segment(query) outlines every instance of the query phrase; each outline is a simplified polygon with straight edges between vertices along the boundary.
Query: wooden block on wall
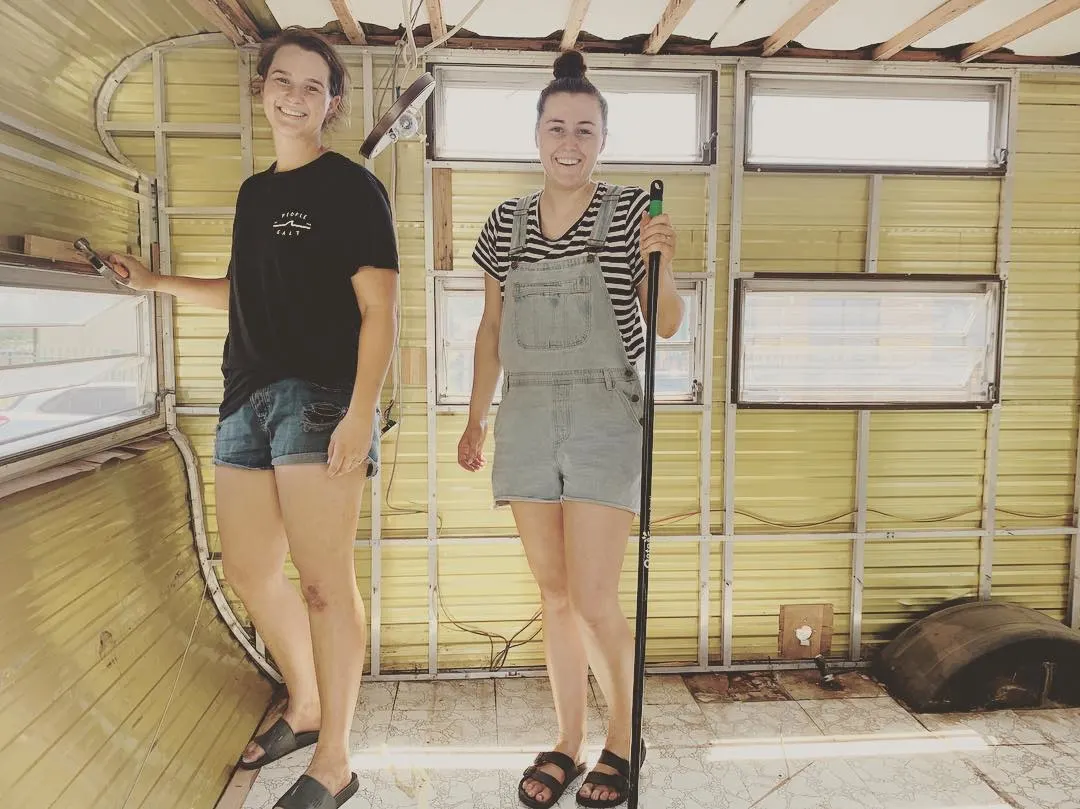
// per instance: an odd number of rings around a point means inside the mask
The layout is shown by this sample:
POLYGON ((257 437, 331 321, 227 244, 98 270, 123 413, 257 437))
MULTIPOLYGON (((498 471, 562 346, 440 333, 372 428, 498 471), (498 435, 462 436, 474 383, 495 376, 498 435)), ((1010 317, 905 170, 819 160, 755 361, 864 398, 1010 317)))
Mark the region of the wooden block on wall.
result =
POLYGON ((453 218, 452 207, 453 201, 451 168, 440 168, 432 170, 432 193, 434 224, 434 250, 435 270, 452 270, 454 265, 453 254, 453 218))
POLYGON ((404 385, 425 386, 427 378, 427 368, 426 349, 422 347, 401 347, 400 352, 400 365, 401 383, 404 385))
POLYGON ((27 234, 24 238, 23 252, 27 255, 46 259, 84 264, 89 264, 71 243, 31 234, 27 234))
POLYGON ((796 604, 781 606, 779 616, 779 628, 778 645, 780 659, 811 659, 820 654, 826 656, 830 653, 833 628, 833 606, 829 604, 796 604))

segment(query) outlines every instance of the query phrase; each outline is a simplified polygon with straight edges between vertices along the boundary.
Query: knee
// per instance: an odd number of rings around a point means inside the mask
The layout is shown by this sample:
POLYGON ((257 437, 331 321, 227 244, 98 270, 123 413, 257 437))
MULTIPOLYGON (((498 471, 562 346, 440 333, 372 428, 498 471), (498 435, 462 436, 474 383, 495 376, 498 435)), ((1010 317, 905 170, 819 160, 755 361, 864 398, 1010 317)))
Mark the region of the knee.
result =
POLYGON ((267 564, 251 564, 249 560, 241 561, 223 551, 222 562, 225 579, 242 599, 247 595, 258 592, 272 585, 283 573, 283 566, 277 567, 267 564))
POLYGON ((355 580, 341 577, 306 576, 302 570, 300 576, 300 592, 309 612, 324 612, 337 609, 362 610, 363 606, 355 580))
POLYGON ((551 580, 539 581, 541 599, 544 610, 549 613, 568 612, 572 610, 572 604, 567 586, 565 581, 551 580))
POLYGON ((607 595, 589 591, 576 591, 571 594, 572 607, 580 623, 586 631, 596 634, 601 634, 606 632, 611 628, 613 620, 621 619, 621 611, 616 594, 607 595))

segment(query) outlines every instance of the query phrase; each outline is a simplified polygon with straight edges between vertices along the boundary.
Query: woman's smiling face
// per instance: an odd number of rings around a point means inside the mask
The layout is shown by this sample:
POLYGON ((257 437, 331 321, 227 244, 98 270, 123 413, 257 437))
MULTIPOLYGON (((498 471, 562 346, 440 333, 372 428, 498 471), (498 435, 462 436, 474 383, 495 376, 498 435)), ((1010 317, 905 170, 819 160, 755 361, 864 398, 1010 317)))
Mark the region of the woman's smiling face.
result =
POLYGON ((546 101, 536 132, 536 139, 541 161, 549 182, 568 189, 577 189, 589 181, 606 140, 602 119, 600 101, 589 93, 553 93, 546 101))
POLYGON ((275 53, 262 88, 263 109, 270 126, 276 133, 293 137, 317 137, 324 127, 328 116, 337 109, 340 99, 330 95, 330 67, 321 56, 291 43, 282 47, 275 53))

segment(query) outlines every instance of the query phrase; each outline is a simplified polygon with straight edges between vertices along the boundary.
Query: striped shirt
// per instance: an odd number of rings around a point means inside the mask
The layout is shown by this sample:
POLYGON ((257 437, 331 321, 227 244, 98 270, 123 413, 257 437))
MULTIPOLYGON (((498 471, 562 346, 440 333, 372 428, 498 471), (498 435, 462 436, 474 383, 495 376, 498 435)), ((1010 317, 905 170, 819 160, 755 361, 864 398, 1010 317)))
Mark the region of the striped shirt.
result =
MULTIPOLYGON (((640 251, 641 219, 649 204, 649 192, 637 187, 625 187, 622 191, 605 243, 599 254, 603 274, 627 355, 631 362, 636 362, 644 352, 644 337, 636 289, 647 273, 640 251)), ((600 182, 586 213, 559 239, 549 240, 542 235, 538 218, 538 201, 533 203, 529 211, 525 251, 521 254, 523 263, 585 255, 587 241, 596 221, 603 195, 611 184, 600 182)), ((509 264, 513 219, 517 199, 511 199, 500 204, 490 215, 475 246, 472 258, 483 270, 497 280, 504 290, 509 264)))

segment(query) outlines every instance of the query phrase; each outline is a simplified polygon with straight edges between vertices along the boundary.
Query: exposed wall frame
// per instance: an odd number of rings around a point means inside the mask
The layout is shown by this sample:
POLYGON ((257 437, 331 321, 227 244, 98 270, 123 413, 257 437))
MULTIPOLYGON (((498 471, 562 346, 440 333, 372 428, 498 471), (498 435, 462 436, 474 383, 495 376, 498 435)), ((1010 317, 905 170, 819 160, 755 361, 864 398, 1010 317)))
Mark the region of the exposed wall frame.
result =
MULTIPOLYGON (((992 594, 993 548, 996 525, 996 510, 1002 405, 1000 399, 988 414, 981 523, 985 533, 980 542, 978 593, 980 600, 989 600, 992 594)), ((1015 160, 1009 159, 1000 186, 995 271, 1002 284, 1001 307, 1003 315, 1007 313, 1008 279, 1011 259, 1012 229, 1015 179, 1015 160)), ((1012 75, 1008 117, 1009 134, 1007 140, 1008 144, 1015 144, 1018 126, 1019 90, 1019 74, 1012 75)), ((1003 317, 1001 322, 998 349, 999 377, 1005 356, 1006 325, 1003 317)))
POLYGON ((428 507, 427 519, 428 567, 428 608, 429 628, 428 671, 432 676, 438 672, 439 589, 438 543, 437 444, 436 330, 434 305, 435 297, 434 251, 433 168, 425 157, 423 173, 424 199, 424 237, 425 245, 426 387, 428 507))
POLYGON ((715 391, 714 376, 716 297, 720 183, 721 169, 718 144, 717 119, 723 98, 721 94, 722 79, 719 73, 714 82, 712 133, 713 148, 707 191, 709 204, 706 222, 706 253, 703 330, 699 340, 699 350, 702 354, 702 389, 701 400, 702 412, 699 429, 699 514, 698 603, 698 665, 706 668, 710 661, 711 586, 711 542, 707 541, 711 533, 711 483, 713 400, 715 391))
MULTIPOLYGON (((1073 555, 1072 594, 1069 609, 1070 620, 1075 626, 1080 616, 1077 594, 1080 583, 1077 536, 1080 516, 1075 509, 1073 523, 1070 527, 1002 530, 995 528, 991 533, 984 529, 957 531, 945 528, 920 530, 831 532, 798 534, 734 534, 734 493, 736 424, 730 401, 730 393, 725 393, 725 410, 724 519, 721 533, 711 534, 708 522, 708 509, 704 507, 700 535, 681 537, 654 536, 654 541, 662 543, 670 541, 700 542, 702 569, 706 570, 712 545, 718 542, 723 545, 724 569, 724 603, 721 624, 723 661, 721 665, 690 667, 687 671, 727 671, 804 668, 806 663, 774 664, 762 661, 751 663, 732 663, 732 630, 734 619, 732 611, 734 546, 740 542, 847 540, 856 542, 969 537, 1066 535, 1072 538, 1073 555)), ((1077 68, 1033 66, 998 68, 973 67, 961 68, 954 65, 897 63, 858 63, 830 60, 768 60, 727 57, 720 58, 667 56, 651 57, 595 54, 590 57, 590 64, 595 66, 664 68, 713 70, 734 65, 736 76, 735 147, 732 154, 741 155, 739 138, 745 138, 745 129, 740 133, 740 94, 745 95, 743 88, 746 70, 766 66, 771 71, 809 69, 855 75, 955 75, 996 77, 1018 75, 1017 71, 1078 73, 1077 68)), ((429 487, 427 536, 406 540, 391 540, 391 544, 428 546, 429 606, 429 643, 428 672, 415 675, 383 675, 375 673, 373 656, 373 679, 417 680, 534 675, 542 672, 511 670, 496 672, 450 672, 438 670, 438 543, 457 544, 518 543, 517 537, 493 538, 438 538, 437 470, 434 465, 434 455, 429 452, 428 481, 429 487)), ((742 181, 743 177, 741 166, 732 165, 731 248, 729 252, 729 291, 739 273, 742 181)), ((437 49, 430 54, 445 63, 506 65, 509 59, 505 52, 437 49)), ((554 55, 549 53, 513 54, 514 63, 549 67, 554 55)), ((436 415, 429 405, 433 402, 433 356, 428 352, 428 432, 429 450, 435 434, 430 426, 436 415)), ((358 540, 357 547, 372 546, 373 605, 379 575, 378 550, 386 543, 358 540)), ((164 215, 171 217, 190 215, 221 215, 217 209, 187 208, 165 206, 164 215)), ((365 55, 392 55, 393 48, 363 48, 352 46, 341 46, 342 52, 365 55)), ((713 166, 665 166, 656 168, 665 172, 710 173, 713 166)), ((181 46, 175 39, 137 54, 138 60, 145 61, 152 52, 164 52, 181 46)), ((191 45, 225 42, 219 34, 188 38, 191 45)), ((708 447, 710 452, 703 455, 702 469, 706 469, 705 459, 711 452, 711 436, 702 417, 702 447, 708 447)), ((497 170, 539 171, 539 165, 517 164, 509 165, 499 164, 497 170)), ((726 358, 729 372, 731 365, 731 317, 734 309, 729 305, 726 358)), ((259 662, 260 655, 251 648, 250 638, 239 624, 238 639, 259 662)), ((107 113, 111 91, 106 95, 104 87, 97 104, 107 113)), ((430 169, 441 166, 439 162, 425 162, 425 184, 430 183, 430 169)), ((186 406, 174 412, 198 414, 205 412, 198 406, 186 406)), ((434 280, 429 274, 424 287, 430 301, 433 294, 434 280)), ((373 614, 372 643, 375 651, 378 625, 373 614)), ((228 604, 217 603, 228 624, 228 604)), ((431 234, 425 230, 426 253, 432 247, 431 234)), ((675 672, 671 667, 653 667, 650 671, 675 672)), ((102 141, 109 143, 112 137, 101 127, 102 141)), ((702 589, 703 604, 708 604, 708 591, 702 589)), ((711 222, 709 238, 715 239, 715 226, 711 222)), ((161 224, 167 234, 168 219, 162 217, 161 224)), ((1011 103, 1016 104, 1015 78, 1011 103)), ((431 256, 426 256, 428 270, 433 266, 431 256)), ((112 83, 112 90, 123 80, 121 76, 112 83)), ((704 624, 707 633, 709 617, 706 612, 704 624)), ((431 222, 430 211, 425 210, 426 221, 431 222)), ((463 168, 462 164, 454 160, 454 168, 463 168)), ((1079 480, 1076 500, 1080 502, 1079 480)), ((699 664, 701 660, 701 646, 699 637, 699 664)), ((706 636, 705 645, 707 655, 709 640, 706 636)), ((166 197, 160 194, 158 206, 166 197)), ((703 507, 712 505, 703 499, 703 507)), ((115 78, 116 71, 106 82, 115 78)), ((259 666, 267 665, 264 659, 259 666)))
POLYGON ((1072 515, 1072 524, 1073 532, 1070 538, 1070 554, 1068 599, 1066 621, 1071 628, 1080 629, 1080 535, 1080 469, 1080 418, 1078 418, 1078 426, 1074 473, 1074 481, 1072 515))
MULTIPOLYGON (((734 91, 734 130, 732 148, 728 283, 727 288, 727 316, 725 360, 725 405, 723 467, 723 537, 734 537, 737 408, 732 395, 734 340, 734 300, 736 279, 740 273, 741 255, 742 203, 744 179, 744 162, 742 156, 745 149, 747 96, 746 89, 746 65, 740 61, 736 68, 734 91)), ((722 576, 723 582, 721 625, 722 666, 731 666, 734 624, 733 606, 734 588, 734 544, 726 541, 723 546, 722 576)))
MULTIPOLYGON (((856 537, 852 544, 849 649, 849 658, 854 661, 861 660, 862 650, 863 601, 868 498, 870 434, 870 410, 863 409, 858 412, 856 446, 856 504, 855 525, 856 537)), ((883 176, 875 173, 869 179, 866 241, 864 271, 870 273, 877 271, 880 236, 881 204, 883 176)))

